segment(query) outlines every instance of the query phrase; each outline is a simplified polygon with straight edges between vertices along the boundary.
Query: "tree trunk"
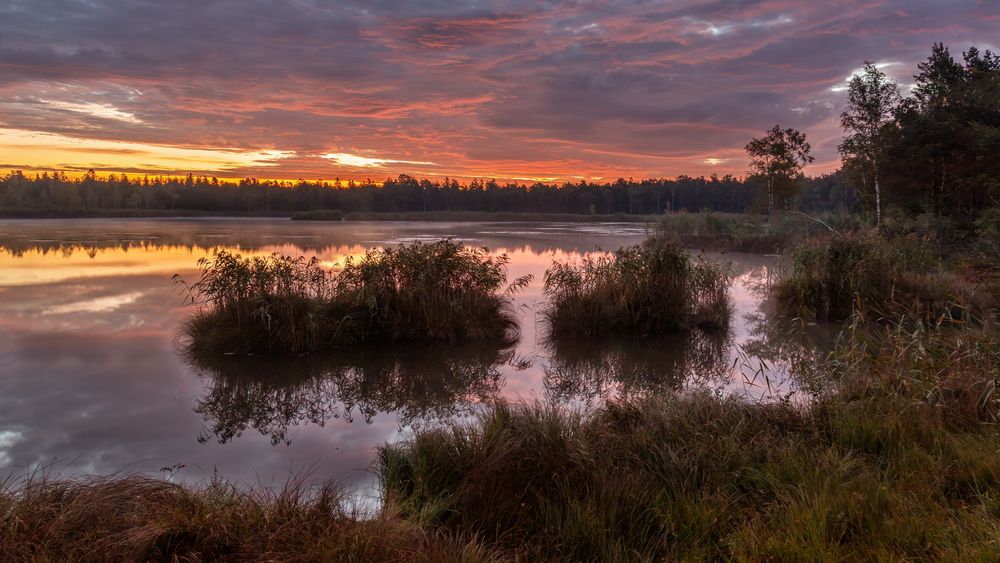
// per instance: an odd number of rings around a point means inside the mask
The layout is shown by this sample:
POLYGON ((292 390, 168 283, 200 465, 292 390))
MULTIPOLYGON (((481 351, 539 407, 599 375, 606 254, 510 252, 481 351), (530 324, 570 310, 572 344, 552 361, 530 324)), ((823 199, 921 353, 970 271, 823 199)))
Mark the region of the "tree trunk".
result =
POLYGON ((768 176, 768 223, 769 227, 772 223, 773 211, 773 176, 768 176))
POLYGON ((873 159, 874 183, 876 202, 876 227, 881 228, 881 201, 878 168, 877 160, 873 159))

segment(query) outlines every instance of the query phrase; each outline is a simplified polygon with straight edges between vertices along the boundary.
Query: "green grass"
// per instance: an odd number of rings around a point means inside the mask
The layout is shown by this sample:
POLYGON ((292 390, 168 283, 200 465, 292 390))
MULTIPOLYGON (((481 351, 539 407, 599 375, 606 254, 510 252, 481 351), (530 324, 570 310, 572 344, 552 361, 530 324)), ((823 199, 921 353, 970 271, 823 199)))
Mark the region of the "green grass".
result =
POLYGON ((361 344, 409 341, 456 342, 478 340, 517 341, 518 324, 509 297, 529 282, 530 276, 507 283, 507 256, 491 256, 486 249, 470 248, 449 240, 426 244, 418 243, 391 248, 370 250, 358 261, 349 258, 340 271, 324 270, 317 259, 292 258, 275 254, 269 257, 245 257, 224 251, 200 262, 201 278, 189 287, 191 300, 203 307, 187 321, 184 330, 189 350, 196 353, 294 354, 327 352, 361 344))
POLYGON ((578 263, 555 263, 545 272, 544 293, 548 301, 543 313, 550 337, 583 336, 589 337, 609 334, 657 334, 681 332, 694 327, 720 329, 728 326, 731 309, 728 288, 733 278, 729 268, 699 257, 694 259, 679 245, 652 237, 645 244, 623 248, 609 255, 585 258, 578 263))

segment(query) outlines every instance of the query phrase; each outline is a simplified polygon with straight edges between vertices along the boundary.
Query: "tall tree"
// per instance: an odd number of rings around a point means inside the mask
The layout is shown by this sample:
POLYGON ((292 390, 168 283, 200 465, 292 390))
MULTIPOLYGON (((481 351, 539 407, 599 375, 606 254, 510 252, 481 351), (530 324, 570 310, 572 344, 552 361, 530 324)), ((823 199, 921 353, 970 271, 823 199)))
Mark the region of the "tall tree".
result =
POLYGON ((767 187, 767 200, 768 224, 772 222, 774 207, 774 194, 776 182, 783 181, 792 182, 798 177, 803 166, 815 160, 810 154, 811 146, 806 140, 805 134, 791 128, 783 129, 777 124, 763 137, 754 138, 744 147, 750 159, 750 174, 765 178, 767 187))
POLYGON ((891 124, 901 100, 898 86, 871 62, 866 62, 863 71, 850 79, 848 86, 848 108, 841 116, 841 125, 849 134, 838 147, 844 159, 868 172, 863 175, 866 188, 869 177, 874 188, 876 219, 876 224, 881 226, 882 202, 880 183, 880 161, 886 147, 886 128, 891 124))

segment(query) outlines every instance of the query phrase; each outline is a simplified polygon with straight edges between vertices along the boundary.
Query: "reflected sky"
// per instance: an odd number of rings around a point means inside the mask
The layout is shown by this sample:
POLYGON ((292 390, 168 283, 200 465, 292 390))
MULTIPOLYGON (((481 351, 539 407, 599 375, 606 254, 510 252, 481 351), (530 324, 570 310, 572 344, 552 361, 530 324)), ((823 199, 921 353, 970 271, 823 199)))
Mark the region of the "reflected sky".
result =
POLYGON ((753 288, 765 283, 774 258, 735 254, 710 256, 732 262, 738 276, 732 291, 735 306, 732 331, 719 340, 701 336, 548 346, 538 322, 544 270, 552 263, 640 242, 646 236, 645 226, 635 224, 402 223, 382 222, 315 223, 254 219, 121 220, 0 221, 0 466, 8 472, 50 467, 64 474, 128 472, 158 473, 161 466, 185 465, 173 478, 199 481, 216 473, 241 483, 283 482, 290 474, 310 470, 316 479, 337 478, 363 492, 372 490, 370 463, 379 444, 405 437, 415 423, 456 415, 494 396, 590 404, 622 391, 647 392, 689 384, 693 372, 705 367, 717 383, 732 391, 756 394, 739 369, 729 370, 738 356, 736 348, 762 332, 747 318, 758 310, 761 293, 753 288), (192 360, 179 352, 176 327, 192 310, 172 275, 195 279, 198 259, 224 247, 245 254, 317 255, 330 267, 373 247, 450 237, 510 255, 509 278, 532 274, 535 279, 515 300, 522 323, 521 340, 514 349, 434 350, 418 353, 400 348, 333 361, 283 362, 230 359, 225 362, 192 360))

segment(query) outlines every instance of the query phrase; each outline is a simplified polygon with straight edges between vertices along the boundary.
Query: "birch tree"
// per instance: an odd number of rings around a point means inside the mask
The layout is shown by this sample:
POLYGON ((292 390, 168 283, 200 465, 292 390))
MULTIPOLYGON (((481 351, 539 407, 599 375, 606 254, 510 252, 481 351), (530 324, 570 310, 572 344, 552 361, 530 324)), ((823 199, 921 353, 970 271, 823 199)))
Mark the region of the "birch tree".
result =
POLYGON ((887 126, 893 122, 896 110, 901 100, 898 86, 871 62, 866 62, 863 72, 853 75, 848 84, 848 109, 841 114, 841 125, 848 135, 838 147, 845 161, 849 161, 866 171, 863 184, 868 185, 869 177, 874 190, 876 221, 876 225, 881 227, 882 203, 880 183, 880 160, 886 148, 885 134, 887 126))

